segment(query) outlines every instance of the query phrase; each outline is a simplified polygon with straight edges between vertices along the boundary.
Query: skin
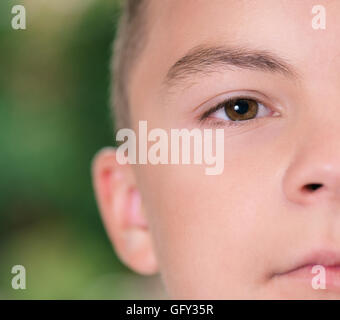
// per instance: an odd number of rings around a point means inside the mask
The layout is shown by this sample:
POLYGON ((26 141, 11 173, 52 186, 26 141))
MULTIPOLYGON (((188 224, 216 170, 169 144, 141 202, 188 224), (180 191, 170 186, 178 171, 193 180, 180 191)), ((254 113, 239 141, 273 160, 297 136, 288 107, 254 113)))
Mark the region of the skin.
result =
POLYGON ((114 148, 107 148, 98 153, 93 163, 93 178, 99 207, 109 235, 120 258, 135 271, 144 274, 160 273, 170 298, 183 299, 293 299, 340 298, 340 290, 315 290, 309 285, 287 274, 304 255, 316 250, 340 251, 340 104, 340 26, 338 22, 340 15, 340 1, 321 1, 327 12, 327 30, 314 30, 311 24, 313 16, 311 11, 315 1, 256 0, 248 1, 163 0, 152 1, 148 12, 150 24, 147 45, 139 57, 132 76, 129 89, 132 128, 138 131, 138 120, 148 120, 148 128, 212 128, 217 127, 210 121, 199 123, 196 117, 208 109, 198 107, 216 97, 252 89, 261 96, 265 95, 267 104, 280 112, 280 117, 263 117, 253 125, 230 127, 222 123, 217 126, 225 129, 225 162, 223 175, 206 176, 201 165, 119 165, 116 161, 114 148), (271 51, 288 60, 298 72, 299 77, 295 79, 276 73, 238 69, 193 75, 190 83, 180 83, 168 90, 164 89, 163 81, 170 67, 192 48, 203 43, 218 45, 234 44, 271 51), (310 183, 319 183, 323 186, 315 192, 304 192, 302 188, 310 183))

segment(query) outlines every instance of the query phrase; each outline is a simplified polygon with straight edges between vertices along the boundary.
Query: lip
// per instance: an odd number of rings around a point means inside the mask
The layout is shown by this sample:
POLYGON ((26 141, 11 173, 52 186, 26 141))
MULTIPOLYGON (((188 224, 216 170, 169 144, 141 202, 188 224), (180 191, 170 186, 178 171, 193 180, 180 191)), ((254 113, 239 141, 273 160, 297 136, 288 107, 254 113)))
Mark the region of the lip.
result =
POLYGON ((314 277, 318 277, 320 285, 320 279, 324 279, 325 289, 335 290, 340 292, 340 251, 321 250, 317 250, 310 253, 304 256, 295 263, 285 271, 276 274, 275 276, 284 277, 288 279, 295 280, 308 284, 312 289, 314 285, 312 285, 314 277), (322 278, 323 274, 326 277, 322 278))

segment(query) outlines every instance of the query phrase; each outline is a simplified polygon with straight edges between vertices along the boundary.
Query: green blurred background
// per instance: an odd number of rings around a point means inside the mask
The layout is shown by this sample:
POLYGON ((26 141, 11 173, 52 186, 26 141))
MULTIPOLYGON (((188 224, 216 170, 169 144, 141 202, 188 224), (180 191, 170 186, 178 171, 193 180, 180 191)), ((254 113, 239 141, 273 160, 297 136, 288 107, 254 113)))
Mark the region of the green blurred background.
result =
POLYGON ((162 296, 162 290, 157 277, 141 277, 131 272, 119 262, 112 249, 100 220, 92 189, 90 171, 91 159, 102 146, 113 145, 114 137, 109 112, 109 63, 112 44, 120 11, 120 1, 114 0, 0 0, 0 145, 1 149, 0 164, 0 299, 132 299, 158 298, 162 296), (11 8, 17 4, 22 4, 26 7, 27 30, 13 30, 11 26, 11 8), (11 270, 14 265, 23 265, 26 269, 26 290, 14 290, 11 285, 12 276, 11 270))

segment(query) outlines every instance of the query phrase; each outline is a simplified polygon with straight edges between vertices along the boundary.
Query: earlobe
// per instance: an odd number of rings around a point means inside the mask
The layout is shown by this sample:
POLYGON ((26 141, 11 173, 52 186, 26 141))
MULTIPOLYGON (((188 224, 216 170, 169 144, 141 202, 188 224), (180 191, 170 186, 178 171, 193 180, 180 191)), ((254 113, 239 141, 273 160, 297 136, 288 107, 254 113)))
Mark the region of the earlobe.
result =
POLYGON ((93 182, 98 205, 103 221, 109 237, 113 244, 118 255, 125 264, 135 271, 142 274, 155 274, 158 270, 158 266, 152 243, 152 236, 142 208, 141 197, 136 185, 133 171, 131 165, 127 164, 122 165, 117 162, 116 157, 116 150, 113 148, 104 148, 95 157, 93 161, 92 170, 93 182))

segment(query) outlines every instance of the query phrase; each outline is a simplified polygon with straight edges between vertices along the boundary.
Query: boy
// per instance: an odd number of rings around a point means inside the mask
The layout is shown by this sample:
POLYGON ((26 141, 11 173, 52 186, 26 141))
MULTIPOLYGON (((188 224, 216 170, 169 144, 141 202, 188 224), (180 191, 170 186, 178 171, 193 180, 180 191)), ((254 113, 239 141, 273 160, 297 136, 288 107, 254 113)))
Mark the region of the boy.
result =
POLYGON ((206 175, 201 165, 192 164, 121 164, 117 159, 117 151, 112 148, 103 149, 94 160, 93 173, 96 196, 105 226, 119 256, 132 269, 142 274, 160 273, 170 298, 189 299, 290 299, 340 298, 340 46, 339 1, 325 0, 315 9, 315 1, 301 0, 129 0, 126 4, 115 48, 113 73, 115 78, 113 103, 118 129, 129 128, 138 134, 139 121, 147 121, 148 129, 161 128, 169 132, 172 128, 224 130, 224 171, 218 175, 206 175))

